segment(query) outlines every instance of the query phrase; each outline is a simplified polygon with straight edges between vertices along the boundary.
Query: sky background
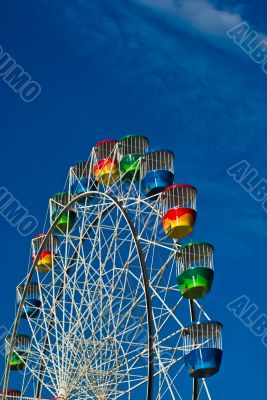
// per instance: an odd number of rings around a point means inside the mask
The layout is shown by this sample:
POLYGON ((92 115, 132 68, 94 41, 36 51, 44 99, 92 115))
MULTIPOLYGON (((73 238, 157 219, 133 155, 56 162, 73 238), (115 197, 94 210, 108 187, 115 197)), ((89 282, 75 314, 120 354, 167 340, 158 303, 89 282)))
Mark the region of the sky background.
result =
MULTIPOLYGON (((267 178, 266 155, 267 143, 267 75, 227 37, 226 31, 245 20, 262 36, 267 35, 266 4, 262 1, 152 0, 28 0, 2 0, 0 18, 0 45, 42 86, 42 94, 32 103, 25 103, 0 78, 1 186, 5 186, 39 221, 38 234, 42 229, 49 197, 62 189, 69 167, 78 160, 86 158, 95 142, 105 138, 118 138, 129 133, 139 133, 150 137, 151 148, 171 148, 175 153, 175 182, 194 184, 198 189, 198 220, 193 239, 214 243, 215 249, 215 280, 212 292, 205 299, 206 310, 212 318, 224 323, 224 358, 221 372, 209 380, 212 398, 220 400, 262 398, 266 392, 266 364, 267 350, 256 336, 228 311, 227 304, 242 295, 248 296, 259 308, 258 313, 267 313, 266 288, 266 212, 250 195, 227 174, 227 169, 241 160, 245 160, 258 171, 260 178, 267 178)), ((0 325, 9 327, 13 321, 15 309, 15 288, 25 275, 29 256, 30 238, 24 238, 0 216, 1 258, 0 325)), ((1 361, 2 371, 4 359, 2 354, 1 361)))

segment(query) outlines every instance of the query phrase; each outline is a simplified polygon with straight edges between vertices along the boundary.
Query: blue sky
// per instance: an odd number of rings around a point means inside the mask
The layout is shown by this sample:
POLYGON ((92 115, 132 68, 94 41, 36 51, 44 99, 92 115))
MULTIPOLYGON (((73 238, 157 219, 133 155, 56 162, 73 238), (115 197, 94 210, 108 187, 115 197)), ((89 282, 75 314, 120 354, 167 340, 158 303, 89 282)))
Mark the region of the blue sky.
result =
MULTIPOLYGON (((132 132, 148 135, 152 147, 170 148, 175 151, 176 182, 190 183, 198 187, 198 219, 194 239, 208 241, 216 246, 216 278, 212 293, 205 300, 206 309, 213 318, 224 322, 224 360, 221 373, 210 379, 211 392, 216 399, 239 399, 262 398, 265 388, 267 350, 258 338, 226 309, 227 303, 244 294, 259 306, 259 313, 267 313, 265 252, 266 238, 266 212, 226 172, 229 167, 243 159, 259 172, 260 178, 267 178, 266 158, 267 126, 266 102, 267 98, 267 75, 227 37, 226 31, 244 20, 263 37, 267 35, 266 6, 262 1, 154 0, 60 0, 29 0, 23 3, 18 0, 3 0, 1 5, 0 28, 0 44, 42 87, 42 94, 33 103, 25 103, 0 79, 0 90, 2 146, 1 159, 1 186, 5 186, 40 222, 41 231, 49 197, 62 188, 69 166, 88 155, 94 143, 103 138, 117 138, 132 132)), ((0 324, 9 326, 14 316, 15 287, 25 275, 31 238, 24 238, 2 218, 0 217, 2 290, 0 294, 1 308, 0 324)))

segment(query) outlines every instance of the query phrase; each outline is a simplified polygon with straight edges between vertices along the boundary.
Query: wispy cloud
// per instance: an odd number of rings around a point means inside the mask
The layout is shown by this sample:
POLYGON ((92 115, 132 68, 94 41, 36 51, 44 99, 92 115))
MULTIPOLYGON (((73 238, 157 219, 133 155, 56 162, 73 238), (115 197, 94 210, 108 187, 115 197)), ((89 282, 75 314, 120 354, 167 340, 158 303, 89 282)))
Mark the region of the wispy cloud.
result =
MULTIPOLYGON (((74 43, 73 48, 87 59, 91 68, 95 68, 97 75, 106 86, 106 98, 111 92, 118 98, 124 98, 124 103, 136 113, 140 113, 140 121, 144 116, 159 129, 164 128, 163 145, 166 140, 172 143, 172 135, 182 135, 182 145, 179 149, 179 175, 181 180, 189 175, 187 167, 183 172, 183 163, 194 148, 194 155, 190 161, 193 177, 199 172, 198 180, 208 171, 213 171, 212 179, 219 173, 225 174, 226 167, 236 160, 238 153, 242 158, 249 148, 252 160, 259 169, 264 165, 265 156, 263 149, 267 139, 265 134, 267 123, 265 108, 266 100, 265 77, 253 70, 249 62, 244 63, 203 39, 203 35, 215 42, 223 42, 223 38, 207 32, 212 32, 211 25, 212 16, 225 13, 206 0, 182 0, 176 3, 172 0, 139 0, 139 8, 134 0, 120 0, 116 3, 80 0, 76 4, 70 0, 63 3, 58 0, 47 0, 51 7, 57 5, 64 24, 64 35, 71 34, 68 43, 74 43), (209 25, 198 34, 192 33, 188 20, 192 21, 197 18, 205 23, 205 17, 209 16, 209 25), (169 18, 161 23, 161 19, 165 12, 159 12, 159 17, 152 12, 153 6, 157 10, 165 10, 169 18), (262 144, 260 149, 254 138, 255 128, 262 144), (221 148, 221 157, 217 157, 218 148, 221 148), (182 11, 187 13, 188 18, 182 17, 182 11), (173 18, 174 23, 168 23, 173 18), (203 158, 204 153, 209 155, 203 158)), ((225 42, 230 43, 238 55, 239 50, 226 35, 226 31, 229 27, 231 18, 221 17, 224 23, 213 22, 214 32, 224 31, 225 42)), ((237 16, 237 23, 241 17, 234 9, 228 14, 237 16)), ((95 79, 92 74, 88 79, 95 79)))
POLYGON ((186 23, 191 27, 201 32, 218 36, 223 35, 225 36, 226 31, 232 27, 242 22, 242 18, 239 14, 236 9, 217 9, 213 3, 207 0, 177 0, 179 1, 171 0, 139 0, 139 2, 163 11, 174 17, 181 23, 186 23))

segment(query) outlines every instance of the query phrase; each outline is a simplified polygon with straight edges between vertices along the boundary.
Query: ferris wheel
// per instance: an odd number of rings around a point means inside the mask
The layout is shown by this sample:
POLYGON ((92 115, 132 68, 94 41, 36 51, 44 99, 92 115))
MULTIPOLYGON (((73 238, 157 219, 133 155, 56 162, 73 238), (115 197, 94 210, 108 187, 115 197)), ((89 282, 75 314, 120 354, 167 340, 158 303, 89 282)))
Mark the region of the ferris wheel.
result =
POLYGON ((87 161, 80 161, 70 168, 64 191, 56 194, 49 200, 49 220, 45 233, 37 235, 32 239, 31 252, 32 261, 25 278, 16 289, 17 311, 11 333, 6 338, 6 365, 0 397, 10 399, 73 399, 107 400, 115 399, 130 400, 211 399, 207 378, 219 371, 222 357, 222 323, 210 320, 200 301, 211 289, 214 275, 213 264, 213 246, 209 243, 192 241, 191 237, 196 219, 196 188, 188 184, 174 184, 174 152, 167 150, 148 151, 148 138, 138 135, 128 135, 119 140, 102 140, 94 146, 87 161))

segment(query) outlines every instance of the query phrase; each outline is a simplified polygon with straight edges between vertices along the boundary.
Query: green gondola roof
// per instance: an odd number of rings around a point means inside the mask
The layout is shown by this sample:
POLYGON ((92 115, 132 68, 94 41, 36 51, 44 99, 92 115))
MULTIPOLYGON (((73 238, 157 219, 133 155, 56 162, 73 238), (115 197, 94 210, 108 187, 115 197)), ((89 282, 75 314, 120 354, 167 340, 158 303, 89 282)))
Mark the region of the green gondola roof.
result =
POLYGON ((188 248, 192 246, 199 246, 204 245, 213 249, 214 249, 214 246, 212 244, 205 242, 190 242, 192 243, 187 243, 183 245, 181 245, 181 247, 177 250, 179 251, 184 250, 182 249, 188 248))
POLYGON ((146 136, 138 134, 129 134, 131 135, 126 135, 119 139, 120 142, 129 138, 144 138, 148 143, 149 141, 149 140, 146 136))
MULTIPOLYGON (((23 338, 31 340, 30 336, 29 336, 25 334, 16 334, 16 336, 14 337, 19 338, 23 338)), ((6 340, 12 338, 12 335, 7 335, 6 338, 6 340)))
POLYGON ((69 193, 67 192, 59 192, 55 193, 52 197, 58 196, 61 195, 65 195, 69 193))

